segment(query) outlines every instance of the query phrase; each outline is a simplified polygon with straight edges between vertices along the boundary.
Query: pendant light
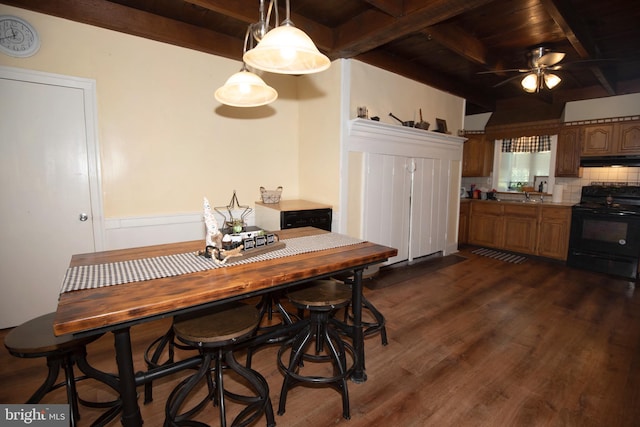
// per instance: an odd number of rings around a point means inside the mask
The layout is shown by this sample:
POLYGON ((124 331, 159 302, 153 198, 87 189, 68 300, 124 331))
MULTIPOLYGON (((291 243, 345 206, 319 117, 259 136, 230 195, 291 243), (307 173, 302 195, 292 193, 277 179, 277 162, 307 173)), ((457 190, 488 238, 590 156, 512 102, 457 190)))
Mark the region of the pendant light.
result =
POLYGON ((276 100, 278 96, 277 90, 269 86, 257 75, 247 70, 244 63, 242 69, 230 77, 223 86, 216 90, 214 95, 217 101, 230 106, 241 107, 255 107, 268 104, 276 100))
MULTIPOLYGON (((331 60, 319 51, 309 36, 301 30, 296 28, 290 18, 290 9, 289 0, 286 0, 286 17, 282 24, 268 31, 258 43, 256 47, 245 52, 243 58, 244 62, 253 68, 280 74, 308 74, 320 72, 329 68, 331 60)), ((277 11, 277 0, 271 0, 271 4, 275 3, 275 7, 277 11)))
MULTIPOLYGON (((269 86, 257 75, 248 70, 244 61, 241 70, 229 77, 223 86, 216 90, 214 98, 223 104, 236 107, 255 107, 268 104, 276 100, 278 96, 277 90, 269 86)), ((247 40, 252 37, 250 25, 245 36, 244 50, 246 53, 247 40)))

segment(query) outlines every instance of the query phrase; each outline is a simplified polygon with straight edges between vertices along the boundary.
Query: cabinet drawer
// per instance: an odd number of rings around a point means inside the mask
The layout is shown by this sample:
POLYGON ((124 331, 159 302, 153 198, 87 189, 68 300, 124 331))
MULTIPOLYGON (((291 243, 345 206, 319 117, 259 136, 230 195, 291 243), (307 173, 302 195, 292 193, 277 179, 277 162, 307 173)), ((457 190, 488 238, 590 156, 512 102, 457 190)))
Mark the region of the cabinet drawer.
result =
POLYGON ((571 216, 571 207, 559 207, 543 206, 541 212, 541 216, 542 220, 565 220, 569 221, 571 216))
POLYGON ((503 215, 503 205, 499 203, 490 201, 488 202, 471 202, 471 214, 478 214, 499 215, 503 215))
POLYGON ((509 215, 510 216, 515 216, 537 218, 537 206, 535 205, 520 204, 514 203, 516 204, 509 204, 504 206, 504 212, 505 216, 509 215))

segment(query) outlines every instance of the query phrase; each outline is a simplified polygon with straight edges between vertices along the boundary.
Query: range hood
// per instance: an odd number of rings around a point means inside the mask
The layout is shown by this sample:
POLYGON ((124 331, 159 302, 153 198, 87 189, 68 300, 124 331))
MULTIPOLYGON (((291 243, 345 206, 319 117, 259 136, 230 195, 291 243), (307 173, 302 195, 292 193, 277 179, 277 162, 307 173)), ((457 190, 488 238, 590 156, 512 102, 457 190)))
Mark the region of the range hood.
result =
POLYGON ((580 167, 595 167, 618 166, 631 166, 640 167, 640 155, 634 155, 632 156, 609 156, 587 157, 582 157, 580 160, 580 167))

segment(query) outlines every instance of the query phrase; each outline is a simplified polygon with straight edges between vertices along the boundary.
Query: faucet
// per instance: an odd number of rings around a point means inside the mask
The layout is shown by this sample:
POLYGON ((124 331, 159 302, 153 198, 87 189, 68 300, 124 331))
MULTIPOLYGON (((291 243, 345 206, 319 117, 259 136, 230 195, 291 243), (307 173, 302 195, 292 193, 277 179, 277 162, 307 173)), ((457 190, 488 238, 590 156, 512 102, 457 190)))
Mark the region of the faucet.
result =
POLYGON ((523 202, 529 202, 530 200, 530 196, 529 192, 525 191, 524 194, 524 198, 523 202))

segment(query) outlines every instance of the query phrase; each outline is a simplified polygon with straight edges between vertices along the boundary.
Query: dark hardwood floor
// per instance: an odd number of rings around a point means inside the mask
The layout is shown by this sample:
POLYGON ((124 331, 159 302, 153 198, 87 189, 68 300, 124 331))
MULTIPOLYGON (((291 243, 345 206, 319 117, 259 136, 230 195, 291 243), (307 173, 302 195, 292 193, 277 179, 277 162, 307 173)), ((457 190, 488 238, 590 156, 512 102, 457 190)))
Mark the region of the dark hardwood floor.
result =
MULTIPOLYGON (((389 345, 383 347, 377 334, 366 339, 366 364, 368 379, 364 384, 349 383, 352 420, 342 420, 340 395, 332 389, 295 388, 289 392, 286 413, 276 417, 277 426, 315 426, 342 425, 351 427, 396 426, 640 426, 640 296, 633 282, 569 268, 557 263, 533 259, 517 265, 475 255, 464 249, 457 256, 433 259, 410 266, 383 271, 378 279, 371 279, 366 290, 367 297, 386 315, 389 345)), ((27 360, 11 357, 5 349, 0 354, 0 403, 22 403, 38 387, 46 372, 44 359, 27 360)), ((154 402, 142 406, 142 388, 138 389, 145 426, 161 426, 164 418, 164 400, 176 383, 188 373, 182 372, 154 383, 154 402)), ((267 378, 276 411, 282 378, 275 363, 277 347, 269 347, 255 354, 253 366, 267 378)), ((132 328, 136 370, 144 369, 142 352, 150 341, 164 332, 170 324, 167 319, 132 328)), ((89 345, 89 362, 103 370, 114 371, 113 343, 110 334, 89 345)), ((85 398, 107 399, 111 395, 103 387, 84 381, 79 384, 79 393, 85 398)), ((98 416, 97 410, 82 407, 82 427, 98 416)), ((203 419, 215 427, 218 423, 216 408, 208 408, 203 419)), ((46 397, 46 402, 63 403, 65 394, 60 389, 46 397)), ((255 425, 264 425, 264 419, 255 425)))

